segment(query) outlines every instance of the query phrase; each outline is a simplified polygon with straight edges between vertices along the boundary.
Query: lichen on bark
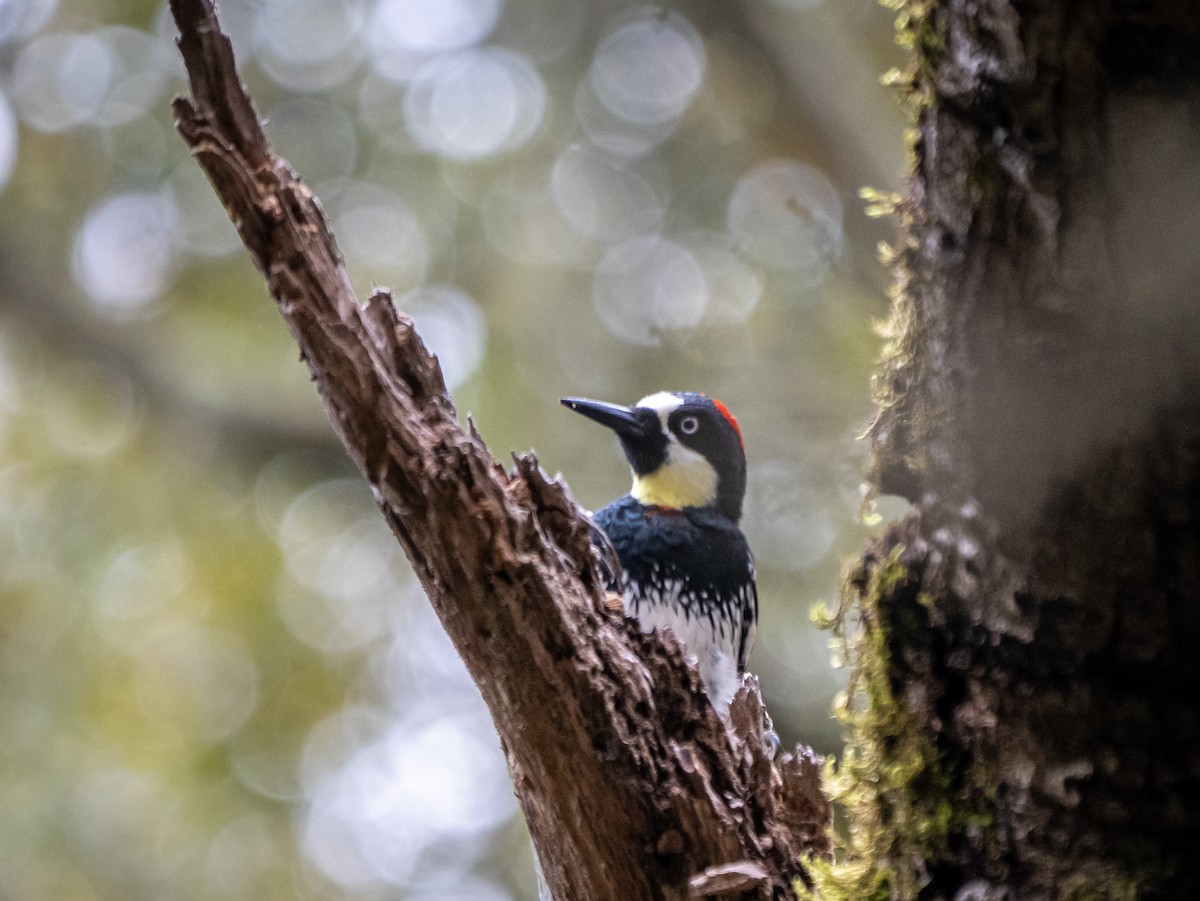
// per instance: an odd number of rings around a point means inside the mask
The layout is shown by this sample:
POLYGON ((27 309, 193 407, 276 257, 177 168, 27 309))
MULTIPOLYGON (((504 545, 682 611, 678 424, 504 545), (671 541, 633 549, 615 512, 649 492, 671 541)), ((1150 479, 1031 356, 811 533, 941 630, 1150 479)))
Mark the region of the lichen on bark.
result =
POLYGON ((826 780, 832 797, 848 814, 853 828, 844 836, 837 863, 817 862, 811 870, 816 887, 811 897, 825 899, 880 899, 917 897, 933 877, 930 869, 964 843, 982 841, 994 822, 996 775, 985 756, 968 754, 936 726, 939 716, 948 714, 956 692, 963 691, 962 679, 946 670, 944 639, 932 593, 957 562, 944 552, 931 551, 920 532, 917 516, 891 526, 845 575, 839 606, 827 621, 852 668, 852 676, 838 715, 850 734, 841 764, 826 780))
POLYGON ((1188 899, 1200 897, 1200 709, 1193 692, 1200 678, 1200 454, 1200 323, 1194 241, 1200 229, 1200 119, 1200 8, 1171 0, 1039 0, 923 0, 902 5, 900 21, 914 60, 898 77, 914 114, 911 185, 897 205, 902 237, 894 254, 893 316, 875 386, 879 411, 871 430, 874 487, 911 500, 914 512, 875 541, 847 577, 835 625, 849 645, 852 680, 844 714, 850 735, 846 756, 833 779, 851 823, 835 864, 814 868, 816 897, 1002 901, 1057 899, 1188 899))

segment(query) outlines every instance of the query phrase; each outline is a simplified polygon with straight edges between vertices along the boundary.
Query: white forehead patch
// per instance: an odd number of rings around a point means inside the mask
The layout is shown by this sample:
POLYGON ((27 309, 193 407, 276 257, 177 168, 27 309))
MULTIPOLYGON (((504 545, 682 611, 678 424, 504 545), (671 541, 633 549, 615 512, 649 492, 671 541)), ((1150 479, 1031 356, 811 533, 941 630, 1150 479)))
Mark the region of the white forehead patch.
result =
POLYGON ((661 391, 644 397, 635 404, 638 407, 656 410, 663 425, 664 432, 668 434, 669 438, 674 437, 670 434, 667 424, 670 414, 683 405, 683 399, 667 391, 661 391))

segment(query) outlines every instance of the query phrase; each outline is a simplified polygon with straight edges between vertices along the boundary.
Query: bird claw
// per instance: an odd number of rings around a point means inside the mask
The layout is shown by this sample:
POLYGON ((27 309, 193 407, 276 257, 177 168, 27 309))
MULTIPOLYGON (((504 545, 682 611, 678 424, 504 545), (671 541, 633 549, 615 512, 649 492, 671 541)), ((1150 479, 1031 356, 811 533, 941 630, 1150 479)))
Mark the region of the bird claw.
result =
POLYGON ((764 724, 763 740, 769 757, 772 761, 777 760, 780 754, 782 746, 781 740, 777 732, 769 725, 769 717, 763 711, 765 718, 768 722, 764 724))
POLYGON ((772 718, 764 705, 761 709, 762 715, 762 735, 764 746, 768 753, 769 759, 774 760, 778 759, 782 746, 781 738, 774 727, 772 718))

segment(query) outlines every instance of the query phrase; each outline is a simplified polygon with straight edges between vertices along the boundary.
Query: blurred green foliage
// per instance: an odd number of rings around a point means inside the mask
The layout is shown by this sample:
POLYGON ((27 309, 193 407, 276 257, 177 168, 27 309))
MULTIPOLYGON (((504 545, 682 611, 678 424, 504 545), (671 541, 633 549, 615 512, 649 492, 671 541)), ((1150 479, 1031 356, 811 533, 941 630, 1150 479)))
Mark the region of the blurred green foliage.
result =
MULTIPOLYGON (((329 427, 295 349, 214 197, 171 129, 168 98, 182 89, 169 18, 160 3, 15 0, 0 4, 0 710, 0 894, 16 899, 305 898, 512 899, 533 893, 524 834, 487 715, 329 427)), ((874 258, 888 227, 861 214, 859 187, 896 188, 902 168, 901 117, 877 76, 897 62, 888 14, 868 0, 766 4, 680 3, 664 8, 545 0, 226 0, 219 9, 272 138, 323 199, 363 296, 375 281, 393 287, 449 370, 460 412, 471 414, 498 457, 531 447, 593 508, 627 489, 621 457, 556 404, 567 393, 627 402, 658 389, 697 389, 721 397, 740 417, 752 464, 746 527, 759 558, 762 628, 752 661, 784 739, 837 750, 830 701, 842 682, 807 611, 835 593, 840 559, 860 542, 861 430, 870 414, 868 376, 878 346, 870 322, 884 311, 884 277, 874 258)))

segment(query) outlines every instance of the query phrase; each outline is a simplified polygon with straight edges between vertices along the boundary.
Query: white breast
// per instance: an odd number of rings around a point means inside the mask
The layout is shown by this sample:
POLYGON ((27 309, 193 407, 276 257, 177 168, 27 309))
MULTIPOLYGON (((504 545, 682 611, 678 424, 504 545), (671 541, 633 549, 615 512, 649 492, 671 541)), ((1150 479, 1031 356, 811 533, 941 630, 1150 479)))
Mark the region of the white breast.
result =
MULTIPOLYGON (((724 719, 730 703, 740 684, 737 661, 741 624, 721 617, 710 618, 702 614, 685 616, 678 605, 664 600, 678 593, 681 587, 679 582, 668 582, 661 591, 645 592, 634 586, 627 587, 624 593, 627 611, 635 617, 644 633, 669 628, 684 647, 686 657, 697 668, 703 684, 716 711, 724 719)), ((700 613, 693 607, 693 614, 700 613)))

